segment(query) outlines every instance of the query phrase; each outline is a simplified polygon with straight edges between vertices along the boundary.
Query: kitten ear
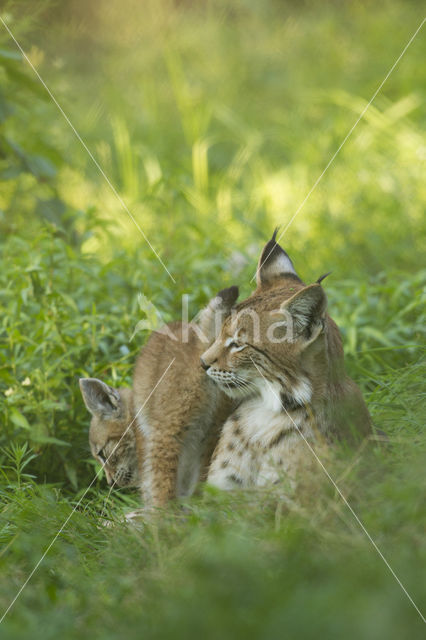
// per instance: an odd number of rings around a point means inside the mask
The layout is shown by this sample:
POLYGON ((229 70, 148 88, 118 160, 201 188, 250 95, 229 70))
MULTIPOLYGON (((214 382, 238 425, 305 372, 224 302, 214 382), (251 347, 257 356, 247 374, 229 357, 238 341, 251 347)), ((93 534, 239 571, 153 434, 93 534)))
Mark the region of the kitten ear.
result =
POLYGON ((221 327, 225 318, 229 315, 239 295, 239 290, 237 286, 231 286, 231 287, 221 290, 209 303, 205 309, 200 313, 198 321, 202 335, 202 341, 208 343, 212 342, 219 335, 221 327))
POLYGON ((284 303, 281 308, 285 311, 290 314, 293 322, 293 331, 296 336, 305 335, 309 342, 313 341, 321 331, 323 325, 322 321, 325 315, 327 304, 327 297, 322 287, 318 284, 312 284, 299 291, 284 303))
POLYGON ((117 417, 120 412, 121 406, 121 398, 119 392, 98 379, 92 378, 81 378, 79 381, 80 389, 86 406, 90 413, 95 416, 101 416, 104 418, 110 418, 117 417))
POLYGON ((261 254, 256 272, 257 282, 257 286, 268 284, 274 279, 289 273, 293 275, 297 276, 295 269, 291 260, 287 254, 276 241, 276 239, 278 228, 275 230, 271 239, 265 246, 261 254))
POLYGON ((221 290, 213 300, 212 302, 215 302, 217 308, 224 310, 230 311, 236 302, 238 298, 239 294, 239 287, 234 285, 228 288, 221 290))

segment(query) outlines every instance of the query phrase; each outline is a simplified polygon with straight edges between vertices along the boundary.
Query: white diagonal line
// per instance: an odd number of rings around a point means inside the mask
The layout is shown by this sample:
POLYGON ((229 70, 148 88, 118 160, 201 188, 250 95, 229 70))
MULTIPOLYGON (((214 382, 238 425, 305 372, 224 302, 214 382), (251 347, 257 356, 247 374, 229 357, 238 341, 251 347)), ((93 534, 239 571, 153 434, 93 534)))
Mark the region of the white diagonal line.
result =
POLYGON ((100 470, 95 475, 93 479, 56 534, 49 544, 41 557, 34 567, 29 575, 18 591, 0 619, 0 625, 36 571, 59 536, 81 503, 85 496, 92 486, 105 466, 109 459, 113 454, 120 443, 122 439, 133 424, 139 414, 145 406, 154 392, 165 376, 176 358, 173 358, 152 390, 126 429, 110 454, 103 464, 100 470))
MULTIPOLYGON (((426 18, 424 18, 404 48, 401 53, 388 72, 384 79, 380 84, 367 104, 364 108, 351 128, 348 132, 340 145, 337 149, 316 181, 283 230, 279 235, 276 241, 277 244, 301 210, 323 177, 358 124, 394 70, 419 32, 426 20, 426 18)), ((259 266, 251 280, 251 283, 257 275, 260 269, 269 257, 273 250, 273 248, 259 266)))
POLYGON ((66 114, 54 95, 30 60, 22 47, 15 37, 6 23, 0 15, 1 22, 20 51, 22 55, 33 71, 58 109, 89 156, 107 183, 113 193, 136 227, 173 282, 177 283, 169 271, 158 253, 152 245, 148 238, 136 220, 102 168, 66 114))
POLYGON ((334 480, 329 473, 313 448, 285 408, 274 388, 265 377, 253 359, 249 357, 259 373, 267 384, 274 395, 280 402, 283 409, 295 427, 300 436, 301 436, 321 467, 324 472, 340 496, 375 549, 409 600, 420 616, 423 622, 426 623, 426 620, 422 613, 400 580, 383 554, 350 504, 343 494, 334 480))

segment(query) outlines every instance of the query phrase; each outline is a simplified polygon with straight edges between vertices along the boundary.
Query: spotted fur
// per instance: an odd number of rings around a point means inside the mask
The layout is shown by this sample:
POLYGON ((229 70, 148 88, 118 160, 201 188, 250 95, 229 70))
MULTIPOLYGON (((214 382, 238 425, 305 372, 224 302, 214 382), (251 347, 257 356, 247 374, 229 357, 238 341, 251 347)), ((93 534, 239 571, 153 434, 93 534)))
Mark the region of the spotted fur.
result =
POLYGON ((262 485, 277 481, 284 475, 294 482, 297 469, 306 455, 312 455, 303 439, 314 442, 319 436, 328 439, 364 435, 371 430, 370 416, 358 387, 345 373, 342 344, 338 328, 326 312, 327 299, 319 282, 307 287, 297 275, 289 257, 276 242, 275 235, 265 247, 259 261, 256 290, 249 298, 236 306, 235 312, 226 318, 219 336, 213 344, 202 356, 202 364, 209 378, 231 397, 240 402, 237 410, 225 423, 208 475, 209 483, 227 489, 262 485))

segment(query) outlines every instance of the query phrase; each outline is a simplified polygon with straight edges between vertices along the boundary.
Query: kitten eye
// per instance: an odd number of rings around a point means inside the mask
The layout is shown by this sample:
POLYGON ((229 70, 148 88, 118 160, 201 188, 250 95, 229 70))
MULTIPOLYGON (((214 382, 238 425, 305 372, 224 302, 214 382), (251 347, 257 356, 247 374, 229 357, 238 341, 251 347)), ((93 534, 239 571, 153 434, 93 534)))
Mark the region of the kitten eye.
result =
POLYGON ((233 341, 229 343, 228 346, 229 349, 235 348, 239 348, 240 345, 237 342, 233 341))

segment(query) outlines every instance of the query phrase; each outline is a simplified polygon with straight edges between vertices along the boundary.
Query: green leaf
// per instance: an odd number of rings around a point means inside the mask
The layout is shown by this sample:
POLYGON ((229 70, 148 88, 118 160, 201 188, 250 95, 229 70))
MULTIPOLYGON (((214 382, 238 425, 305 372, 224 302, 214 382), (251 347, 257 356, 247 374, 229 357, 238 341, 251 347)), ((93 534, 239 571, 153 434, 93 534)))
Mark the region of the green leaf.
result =
POLYGON ((73 489, 77 490, 78 489, 78 485, 77 474, 75 466, 67 462, 66 462, 64 466, 66 475, 71 484, 73 488, 73 489))
POLYGON ((38 155, 32 155, 26 157, 26 163, 30 172, 34 174, 36 177, 41 178, 49 179, 55 177, 57 171, 53 164, 50 161, 43 157, 38 155))
POLYGON ((0 49, 0 59, 5 60, 22 60, 22 56, 20 52, 16 51, 8 50, 4 49, 0 49))
MULTIPOLYGON (((4 170, 0 172, 0 178, 3 180, 11 180, 16 178, 20 175, 25 172, 22 166, 14 165, 16 166, 10 166, 8 167, 4 170)), ((0 107, 0 122, 1 120, 1 105, 0 107)))
POLYGON ((25 416, 14 407, 11 408, 10 415, 11 421, 17 426, 24 429, 31 430, 30 424, 29 423, 25 416))
POLYGON ((15 109, 13 105, 12 105, 7 101, 4 93, 0 91, 0 123, 4 121, 7 118, 13 113, 15 109))
POLYGON ((18 64, 14 61, 3 59, 3 65, 11 81, 12 81, 21 88, 22 87, 30 91, 38 97, 44 100, 48 99, 48 94, 39 80, 34 78, 28 74, 27 70, 22 70, 17 66, 22 64, 19 60, 18 64))
POLYGON ((73 298, 68 294, 60 290, 59 294, 63 299, 69 307, 71 307, 74 311, 78 312, 78 307, 73 298))
POLYGON ((36 434, 31 436, 31 440, 38 443, 43 444, 55 444, 59 446, 63 446, 70 447, 71 445, 70 443, 51 436, 47 436, 40 434, 36 434))

